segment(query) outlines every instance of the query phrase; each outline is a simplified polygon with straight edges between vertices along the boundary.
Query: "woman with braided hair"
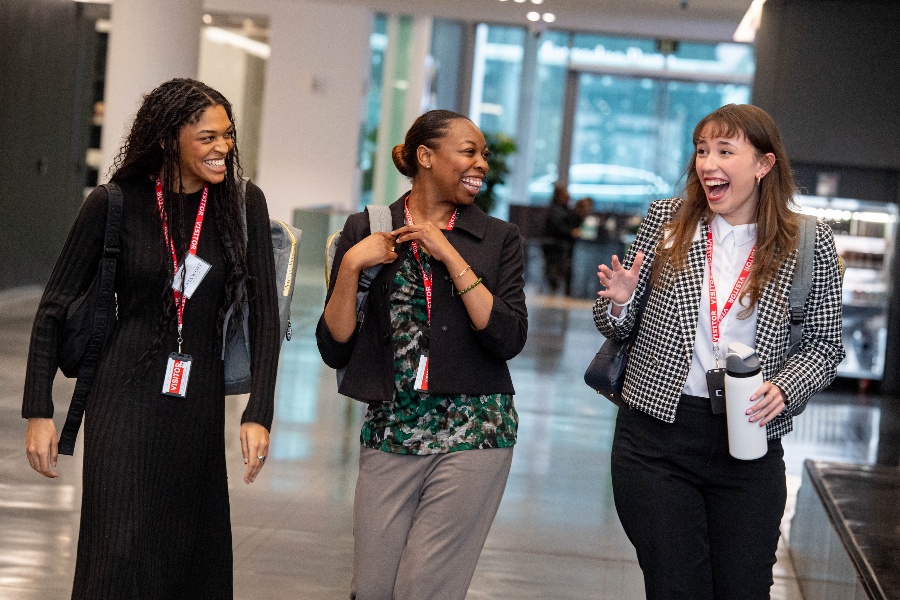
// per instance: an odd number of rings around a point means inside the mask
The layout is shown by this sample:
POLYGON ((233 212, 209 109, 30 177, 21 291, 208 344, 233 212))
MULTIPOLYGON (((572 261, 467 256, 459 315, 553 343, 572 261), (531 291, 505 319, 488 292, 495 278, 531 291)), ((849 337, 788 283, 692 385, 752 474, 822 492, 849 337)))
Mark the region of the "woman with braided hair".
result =
MULTIPOLYGON (((268 449, 279 347, 279 331, 273 260, 265 195, 250 182, 241 198, 239 159, 231 105, 219 92, 196 80, 172 79, 145 96, 114 166, 111 180, 121 188, 124 201, 115 284, 117 320, 103 350, 86 409, 82 509, 73 598, 223 599, 232 597, 232 548, 224 431, 224 379, 220 340, 227 309, 240 303, 238 289, 246 283, 249 301, 252 389, 239 431, 248 484, 260 471, 268 449), (173 388, 167 373, 178 360, 190 361, 189 377, 173 388), (246 247, 243 242, 243 210, 246 214, 246 247)), ((57 447, 51 391, 57 364, 56 350, 67 307, 91 285, 102 252, 108 201, 107 189, 101 185, 86 198, 49 280, 34 322, 22 412, 27 419, 26 450, 31 467, 47 477, 56 477, 57 447)))

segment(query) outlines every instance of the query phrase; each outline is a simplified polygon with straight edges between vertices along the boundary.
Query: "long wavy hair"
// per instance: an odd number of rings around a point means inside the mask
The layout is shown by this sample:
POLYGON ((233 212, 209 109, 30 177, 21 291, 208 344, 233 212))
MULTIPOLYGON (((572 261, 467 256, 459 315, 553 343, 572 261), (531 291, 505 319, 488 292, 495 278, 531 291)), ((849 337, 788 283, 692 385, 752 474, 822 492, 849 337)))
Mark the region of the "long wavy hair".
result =
MULTIPOLYGON (((756 252, 749 278, 740 295, 741 300, 747 298, 751 301, 739 316, 747 317, 769 282, 775 278, 779 268, 796 248, 799 231, 799 219, 791 208, 796 188, 791 168, 776 125, 768 114, 757 106, 729 104, 714 111, 702 119, 694 129, 693 138, 695 149, 700 137, 744 137, 754 148, 759 157, 771 152, 775 157, 775 164, 759 184, 759 200, 756 213, 756 252)), ((696 151, 685 170, 686 185, 683 204, 665 230, 657 249, 652 271, 653 285, 659 284, 663 266, 668 263, 676 270, 685 269, 688 254, 698 223, 709 224, 716 215, 710 208, 696 169, 696 151)))
MULTIPOLYGON (((232 125, 234 121, 232 106, 222 94, 202 82, 190 79, 176 78, 162 84, 145 96, 128 134, 113 163, 111 182, 142 181, 160 176, 163 183, 163 209, 170 224, 169 231, 178 256, 185 256, 190 241, 184 233, 185 218, 193 219, 195 215, 185 215, 179 139, 182 127, 196 124, 209 107, 223 106, 232 125)), ((239 159, 237 134, 233 133, 233 147, 225 158, 226 174, 222 183, 209 185, 209 202, 214 208, 215 224, 219 232, 226 263, 226 300, 219 313, 220 329, 228 307, 233 306, 235 325, 241 313, 239 291, 244 285, 246 277, 246 253, 243 242, 243 200, 240 196, 239 179, 242 174, 239 159)), ((174 274, 169 251, 161 233, 157 241, 160 269, 166 269, 166 283, 160 291, 160 300, 164 308, 157 330, 157 337, 149 349, 135 364, 147 366, 162 346, 166 333, 175 330, 176 314, 171 286, 174 274)))

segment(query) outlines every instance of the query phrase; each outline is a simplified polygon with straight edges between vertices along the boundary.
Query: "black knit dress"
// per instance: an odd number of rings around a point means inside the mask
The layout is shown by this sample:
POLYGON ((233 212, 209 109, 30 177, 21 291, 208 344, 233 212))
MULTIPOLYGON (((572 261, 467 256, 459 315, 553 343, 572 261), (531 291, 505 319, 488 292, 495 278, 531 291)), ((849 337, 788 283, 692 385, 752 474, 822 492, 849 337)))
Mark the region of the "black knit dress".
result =
MULTIPOLYGON (((106 345, 86 409, 84 429, 83 499, 73 599, 232 599, 232 548, 224 437, 224 380, 219 337, 220 310, 225 301, 226 265, 212 201, 208 203, 197 255, 213 266, 184 308, 183 352, 194 358, 186 399, 161 395, 168 354, 178 350, 174 323, 167 330, 145 373, 134 368, 157 338, 165 293, 171 293, 164 263, 172 257, 165 249, 153 181, 123 182, 124 210, 116 278, 118 321, 114 335, 106 345)), ((57 366, 56 347, 65 307, 91 282, 99 261, 108 203, 105 188, 97 188, 86 200, 71 231, 41 301, 33 329, 23 405, 23 417, 52 417, 51 387, 57 366)), ((248 248, 247 253, 253 390, 242 420, 271 427, 279 345, 277 304, 267 208, 261 190, 250 184, 247 193, 248 248)), ((183 234, 189 239, 201 192, 188 196, 183 234)))

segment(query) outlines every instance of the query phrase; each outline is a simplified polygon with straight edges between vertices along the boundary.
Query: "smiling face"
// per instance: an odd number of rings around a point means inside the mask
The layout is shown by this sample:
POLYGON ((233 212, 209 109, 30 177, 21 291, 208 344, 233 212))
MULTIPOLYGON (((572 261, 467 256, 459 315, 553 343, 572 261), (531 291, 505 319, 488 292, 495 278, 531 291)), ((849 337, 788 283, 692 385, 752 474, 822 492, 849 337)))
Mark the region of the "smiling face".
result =
POLYGON ((696 144, 695 169, 711 210, 720 215, 732 225, 752 223, 756 221, 756 213, 759 200, 759 189, 756 177, 764 177, 774 165, 775 157, 772 153, 760 155, 756 148, 742 135, 727 137, 715 136, 708 127, 701 132, 696 144))
POLYGON ((183 189, 186 194, 199 191, 205 183, 212 184, 222 183, 226 174, 225 158, 234 146, 233 138, 234 128, 224 107, 220 105, 214 105, 205 110, 196 123, 182 126, 179 135, 179 155, 183 189))
POLYGON ((444 135, 438 141, 435 148, 420 146, 417 153, 420 167, 425 167, 418 172, 427 173, 440 197, 455 204, 472 204, 482 185, 488 169, 487 159, 488 153, 484 136, 476 125, 467 119, 455 119, 449 123, 444 135))

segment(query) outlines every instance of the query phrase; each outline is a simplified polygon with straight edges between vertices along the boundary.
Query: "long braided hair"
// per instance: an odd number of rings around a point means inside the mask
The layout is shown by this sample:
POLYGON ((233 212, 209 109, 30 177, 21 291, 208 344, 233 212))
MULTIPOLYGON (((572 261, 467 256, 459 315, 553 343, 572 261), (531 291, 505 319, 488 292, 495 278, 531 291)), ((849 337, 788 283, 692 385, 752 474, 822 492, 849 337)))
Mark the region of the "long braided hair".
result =
MULTIPOLYGON (((222 94, 202 82, 184 78, 176 78, 163 83, 144 97, 130 131, 113 163, 111 181, 119 183, 127 181, 144 181, 161 176, 163 184, 163 210, 172 226, 168 229, 178 257, 184 256, 190 240, 184 235, 185 192, 182 183, 179 136, 183 126, 196 124, 209 107, 223 106, 232 125, 234 121, 232 106, 222 94)), ((234 307, 231 327, 238 325, 241 316, 239 290, 245 287, 246 271, 246 253, 243 241, 243 204, 239 183, 242 172, 240 167, 237 134, 232 133, 233 148, 225 157, 226 173, 222 183, 209 185, 209 201, 214 208, 215 223, 221 237, 226 264, 226 300, 219 313, 220 332, 228 307, 234 307)), ((158 325, 156 339, 136 364, 135 373, 141 365, 145 373, 154 356, 159 352, 167 331, 172 331, 177 318, 171 286, 174 275, 168 249, 161 234, 158 241, 160 266, 167 273, 166 284, 160 292, 164 310, 158 325)))

